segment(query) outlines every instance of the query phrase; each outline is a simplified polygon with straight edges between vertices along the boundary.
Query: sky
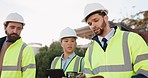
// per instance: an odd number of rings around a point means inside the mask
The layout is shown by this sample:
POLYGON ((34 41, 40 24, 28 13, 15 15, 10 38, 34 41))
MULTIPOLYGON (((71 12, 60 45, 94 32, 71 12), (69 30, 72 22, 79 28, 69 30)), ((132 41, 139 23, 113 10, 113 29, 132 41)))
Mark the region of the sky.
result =
MULTIPOLYGON (((16 12, 22 15, 24 18, 26 25, 25 25, 23 30, 22 31, 21 36, 26 43, 33 43, 31 42, 39 43, 49 46, 53 41, 57 41, 59 37, 60 31, 66 27, 70 27, 74 29, 82 27, 87 25, 86 23, 82 23, 81 21, 83 18, 83 11, 85 6, 89 3, 93 3, 97 2, 101 4, 106 8, 107 8, 109 12, 108 16, 110 21, 114 19, 116 21, 120 21, 120 19, 122 19, 126 17, 130 17, 130 16, 139 12, 142 11, 148 10, 148 4, 147 6, 148 1, 146 0, 0 0, 0 11, 1 9, 0 16, 0 37, 1 37, 5 36, 3 23, 5 20, 5 19, 9 13, 16 12)), ((90 41, 83 38, 78 38, 77 42, 79 43, 77 44, 85 44, 90 41)))

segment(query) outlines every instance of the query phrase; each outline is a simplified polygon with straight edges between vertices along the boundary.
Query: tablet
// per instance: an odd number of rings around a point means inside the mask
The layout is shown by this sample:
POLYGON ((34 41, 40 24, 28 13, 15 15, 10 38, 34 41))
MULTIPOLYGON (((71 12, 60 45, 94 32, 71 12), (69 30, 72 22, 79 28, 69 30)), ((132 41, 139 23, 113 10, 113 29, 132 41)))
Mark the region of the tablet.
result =
POLYGON ((48 69, 47 68, 46 73, 49 78, 60 78, 65 77, 65 75, 63 69, 48 69))

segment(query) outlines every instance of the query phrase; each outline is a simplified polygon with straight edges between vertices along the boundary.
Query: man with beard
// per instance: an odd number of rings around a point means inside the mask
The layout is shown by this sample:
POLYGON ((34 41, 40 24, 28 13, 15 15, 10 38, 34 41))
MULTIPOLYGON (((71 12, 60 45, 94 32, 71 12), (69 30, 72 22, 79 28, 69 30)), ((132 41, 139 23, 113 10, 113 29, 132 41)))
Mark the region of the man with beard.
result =
POLYGON ((36 67, 34 53, 33 49, 24 42, 23 43, 21 36, 20 38, 21 31, 22 31, 25 24, 24 21, 23 17, 20 14, 16 13, 10 13, 7 17, 4 23, 4 29, 7 36, 0 38, 0 78, 35 78, 36 72, 36 67))
POLYGON ((93 77, 102 76, 105 78, 148 78, 148 49, 146 44, 142 37, 137 34, 132 32, 122 31, 116 26, 113 28, 111 28, 108 22, 108 18, 107 13, 108 15, 108 10, 98 3, 93 3, 86 5, 86 6, 84 10, 84 19, 81 21, 87 23, 92 31, 93 31, 95 35, 92 39, 92 43, 88 48, 85 55, 84 60, 84 72, 87 78, 89 77, 93 77))

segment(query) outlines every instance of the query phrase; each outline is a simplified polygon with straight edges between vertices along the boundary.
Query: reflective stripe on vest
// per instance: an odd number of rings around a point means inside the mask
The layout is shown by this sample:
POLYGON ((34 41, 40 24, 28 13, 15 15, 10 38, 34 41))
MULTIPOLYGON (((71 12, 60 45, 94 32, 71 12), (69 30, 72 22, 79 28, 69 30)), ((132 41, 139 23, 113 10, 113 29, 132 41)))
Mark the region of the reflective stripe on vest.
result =
POLYGON ((55 69, 57 61, 58 61, 60 57, 58 57, 54 60, 53 67, 51 68, 55 69))
MULTIPOLYGON (((86 68, 84 69, 85 73, 94 74, 98 74, 100 72, 106 72, 104 71, 111 72, 115 72, 128 71, 132 71, 132 66, 130 58, 129 50, 128 45, 128 39, 127 41, 129 32, 124 32, 123 37, 123 42, 122 40, 123 45, 122 43, 123 51, 124 61, 124 65, 110 65, 100 66, 96 68, 91 71, 90 69, 86 68)), ((92 60, 91 56, 92 58, 93 47, 94 43, 93 45, 94 41, 89 49, 89 54, 88 58, 90 62, 91 68, 92 66, 92 61, 90 60, 92 60)))
POLYGON ((139 55, 137 56, 134 64, 135 64, 143 60, 148 60, 148 54, 142 54, 144 55, 139 55))
POLYGON ((26 70, 28 68, 35 68, 35 64, 31 64, 27 66, 23 67, 21 67, 22 61, 22 54, 24 49, 27 45, 28 44, 24 43, 21 48, 18 59, 17 66, 2 66, 2 71, 22 71, 22 72, 26 70))
POLYGON ((74 71, 76 71, 77 72, 79 67, 78 67, 80 62, 78 61, 80 61, 80 57, 77 57, 75 63, 74 67, 74 71))
MULTIPOLYGON (((74 69, 74 71, 78 71, 79 61, 80 63, 80 57, 77 57, 75 63, 73 71, 74 69)), ((53 65, 53 69, 55 69, 57 63, 60 57, 58 57, 54 60, 53 65)))
POLYGON ((34 64, 30 64, 21 68, 21 71, 24 71, 22 72, 26 71, 27 68, 36 68, 36 65, 34 64))
MULTIPOLYGON (((136 64, 141 61, 144 60, 148 60, 148 54, 142 54, 144 55, 139 55, 137 56, 134 64, 136 64)), ((139 69, 136 73, 137 74, 141 73, 146 76, 148 77, 148 70, 139 69)))

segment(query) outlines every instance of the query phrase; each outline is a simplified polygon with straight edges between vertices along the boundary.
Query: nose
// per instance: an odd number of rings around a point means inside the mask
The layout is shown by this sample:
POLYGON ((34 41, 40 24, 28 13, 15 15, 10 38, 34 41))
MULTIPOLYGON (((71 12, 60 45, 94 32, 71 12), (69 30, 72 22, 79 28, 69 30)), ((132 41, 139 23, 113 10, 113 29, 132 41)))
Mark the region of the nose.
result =
POLYGON ((14 28, 13 31, 13 33, 17 33, 18 29, 16 28, 14 28))
POLYGON ((68 42, 68 45, 72 45, 72 42, 68 42))
POLYGON ((96 23, 92 23, 90 26, 91 29, 94 29, 96 27, 95 24, 96 23))

